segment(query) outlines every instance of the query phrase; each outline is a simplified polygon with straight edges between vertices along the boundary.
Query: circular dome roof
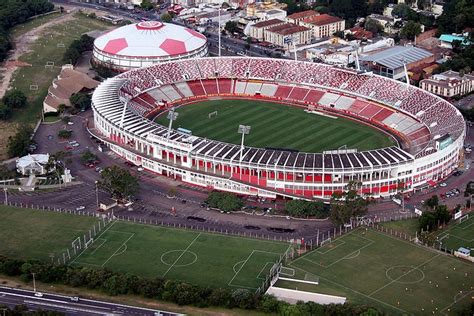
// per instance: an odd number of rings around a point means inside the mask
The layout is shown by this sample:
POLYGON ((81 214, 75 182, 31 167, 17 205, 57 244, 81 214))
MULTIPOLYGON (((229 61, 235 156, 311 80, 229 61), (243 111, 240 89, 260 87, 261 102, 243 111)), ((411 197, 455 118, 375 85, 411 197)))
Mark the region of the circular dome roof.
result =
POLYGON ((95 48, 109 54, 131 57, 162 57, 186 54, 201 48, 206 45, 207 41, 206 37, 202 34, 193 30, 178 25, 159 22, 157 21, 146 21, 138 23, 127 25, 113 30, 97 38, 94 43, 95 48))

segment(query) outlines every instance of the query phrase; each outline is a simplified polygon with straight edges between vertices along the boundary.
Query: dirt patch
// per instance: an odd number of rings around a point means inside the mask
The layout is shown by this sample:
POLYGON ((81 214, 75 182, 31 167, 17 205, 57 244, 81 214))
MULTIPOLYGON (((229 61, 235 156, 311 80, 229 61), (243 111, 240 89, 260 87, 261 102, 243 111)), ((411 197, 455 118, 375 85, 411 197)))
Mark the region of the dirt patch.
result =
POLYGON ((0 71, 2 71, 3 75, 0 82, 0 99, 5 94, 9 87, 12 76, 15 71, 18 67, 32 66, 17 60, 23 55, 31 51, 30 46, 38 39, 40 34, 48 27, 63 23, 74 19, 73 13, 69 13, 67 14, 61 15, 56 18, 37 27, 13 39, 13 43, 14 47, 6 61, 0 64, 0 71))

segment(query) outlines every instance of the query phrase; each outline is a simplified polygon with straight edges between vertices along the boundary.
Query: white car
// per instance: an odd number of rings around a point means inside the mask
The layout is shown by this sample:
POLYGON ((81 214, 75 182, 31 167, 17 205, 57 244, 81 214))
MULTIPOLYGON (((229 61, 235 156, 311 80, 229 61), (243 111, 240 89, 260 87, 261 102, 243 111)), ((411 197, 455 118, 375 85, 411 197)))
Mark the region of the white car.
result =
POLYGON ((70 300, 74 302, 78 302, 79 301, 79 297, 71 297, 70 300))
POLYGON ((136 171, 142 172, 144 169, 142 167, 140 167, 136 169, 138 170, 136 171))
POLYGON ((80 144, 76 142, 77 143, 75 143, 70 146, 75 147, 79 147, 80 145, 80 144))
POLYGON ((80 206, 76 208, 77 211, 82 210, 86 209, 85 208, 85 206, 80 206))
POLYGON ((37 297, 43 297, 43 293, 39 292, 35 292, 34 296, 35 295, 37 297))
POLYGON ((444 183, 440 183, 439 186, 442 187, 446 187, 447 185, 447 184, 443 182, 444 183))
POLYGON ((70 125, 74 125, 74 122, 69 121, 67 124, 70 125))

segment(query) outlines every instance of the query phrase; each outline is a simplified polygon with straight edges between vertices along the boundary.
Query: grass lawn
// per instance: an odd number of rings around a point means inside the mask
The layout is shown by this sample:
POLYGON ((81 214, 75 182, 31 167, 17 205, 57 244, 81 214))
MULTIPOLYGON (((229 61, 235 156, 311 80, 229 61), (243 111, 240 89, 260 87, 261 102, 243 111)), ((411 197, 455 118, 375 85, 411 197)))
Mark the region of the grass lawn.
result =
MULTIPOLYGON (((356 148, 360 150, 366 150, 390 146, 396 144, 392 138, 374 128, 343 118, 335 119, 314 114, 307 114, 303 109, 270 102, 240 99, 242 100, 210 100, 182 107, 176 110, 180 114, 172 127, 177 128, 182 127, 192 131, 194 135, 200 136, 235 144, 240 144, 241 135, 237 133, 239 124, 251 125, 251 133, 245 137, 245 145, 259 147, 269 147, 290 148, 308 152, 319 152, 325 150, 334 150, 344 145, 350 148, 356 148), (218 115, 209 119, 208 114, 218 110, 218 115)), ((166 126, 169 124, 165 114, 157 118, 157 122, 166 126)))
POLYGON ((452 250, 456 250, 462 247, 470 249, 474 249, 474 217, 471 213, 469 218, 459 223, 459 220, 454 220, 444 229, 440 231, 436 232, 438 239, 442 242, 442 247, 452 250))
POLYGON ((35 210, 0 206, 0 255, 15 258, 31 259, 50 260, 50 255, 57 255, 68 247, 70 247, 73 240, 88 231, 99 220, 92 217, 74 216, 58 213, 46 212, 35 210))
POLYGON ((73 260, 71 264, 95 267, 103 266, 118 271, 128 272, 145 277, 159 277, 182 280, 195 284, 214 287, 246 288, 254 290, 261 286, 274 262, 288 249, 289 245, 284 243, 235 237, 194 231, 190 231, 159 227, 120 222, 115 222, 101 235, 97 237, 92 245, 80 255, 73 260))
POLYGON ((417 315, 428 314, 453 314, 455 310, 467 305, 473 296, 474 274, 473 264, 468 263, 395 238, 374 230, 362 228, 353 231, 293 261, 288 265, 297 271, 296 276, 303 279, 306 274, 319 277, 322 293, 335 294, 346 296, 350 302, 366 304, 382 309, 390 315, 413 314, 417 315))
MULTIPOLYGON (((31 67, 21 67, 14 73, 11 84, 12 89, 18 89, 24 91, 27 95, 30 103, 28 107, 14 112, 12 121, 18 123, 34 123, 40 118, 42 103, 47 94, 47 90, 54 78, 59 74, 61 67, 64 63, 62 59, 64 52, 73 40, 77 39, 84 33, 94 30, 106 30, 110 25, 95 19, 89 18, 80 14, 76 14, 73 20, 46 28, 39 38, 30 47, 31 52, 27 53, 20 57, 21 61, 31 64, 31 67), (46 62, 54 62, 54 68, 45 68, 46 62), (38 91, 30 91, 30 85, 38 85, 38 91), (64 44, 64 48, 56 46, 61 43, 64 44)), ((15 27, 13 33, 19 27, 28 28, 37 24, 38 20, 32 20, 25 24, 15 27)), ((46 17, 43 19, 49 19, 52 17, 46 17)))
POLYGON ((377 225, 382 226, 390 230, 391 229, 398 232, 406 234, 413 237, 416 235, 416 231, 418 230, 418 218, 411 218, 413 219, 408 219, 392 221, 377 223, 377 225))
POLYGON ((18 36, 22 35, 43 24, 53 20, 58 17, 62 13, 52 13, 38 18, 32 19, 22 24, 15 26, 12 30, 10 35, 14 38, 18 36))

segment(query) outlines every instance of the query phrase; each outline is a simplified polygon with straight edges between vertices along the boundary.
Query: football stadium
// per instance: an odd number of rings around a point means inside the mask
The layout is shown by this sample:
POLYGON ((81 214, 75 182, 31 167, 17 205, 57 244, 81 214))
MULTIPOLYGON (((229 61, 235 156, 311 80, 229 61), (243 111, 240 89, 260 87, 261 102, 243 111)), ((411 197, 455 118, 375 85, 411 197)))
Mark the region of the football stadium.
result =
POLYGON ((92 63, 104 66, 110 68, 115 71, 121 72, 146 66, 150 66, 162 62, 183 59, 201 57, 207 55, 207 40, 205 36, 200 33, 188 28, 177 25, 155 21, 144 21, 137 23, 123 26, 106 33, 95 40, 93 50, 92 63))
POLYGON ((459 111, 448 102, 430 93, 404 83, 369 73, 363 73, 321 64, 279 59, 239 57, 210 57, 172 61, 130 71, 105 81, 94 91, 93 99, 94 123, 89 125, 89 131, 104 142, 114 152, 131 162, 152 172, 206 188, 264 197, 315 198, 329 199, 333 193, 343 191, 351 180, 361 182, 360 194, 376 197, 390 196, 397 192, 401 183, 407 192, 433 185, 450 175, 456 169, 461 156, 465 134, 465 123, 459 111))

